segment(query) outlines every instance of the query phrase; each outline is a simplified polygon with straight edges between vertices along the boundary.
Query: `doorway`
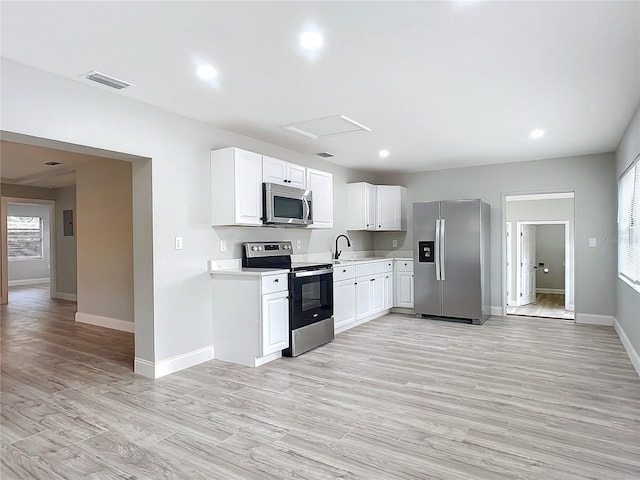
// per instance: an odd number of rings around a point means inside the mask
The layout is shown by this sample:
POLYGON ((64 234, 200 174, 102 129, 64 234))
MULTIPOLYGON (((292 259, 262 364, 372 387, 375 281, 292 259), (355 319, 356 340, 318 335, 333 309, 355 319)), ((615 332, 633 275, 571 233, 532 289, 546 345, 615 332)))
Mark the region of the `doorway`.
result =
POLYGON ((2 303, 8 303, 10 292, 21 294, 32 291, 37 292, 39 297, 48 298, 55 298, 57 289, 56 274, 56 236, 54 227, 56 219, 55 201, 51 200, 10 197, 2 197, 0 208, 0 218, 2 230, 8 233, 2 236, 3 252, 1 264, 2 272, 2 277, 7 279, 8 288, 2 290, 2 303))
POLYGON ((506 196, 505 209, 507 220, 505 224, 506 240, 504 267, 506 283, 506 315, 574 320, 574 292, 573 241, 574 197, 572 192, 553 194, 534 194, 506 196))

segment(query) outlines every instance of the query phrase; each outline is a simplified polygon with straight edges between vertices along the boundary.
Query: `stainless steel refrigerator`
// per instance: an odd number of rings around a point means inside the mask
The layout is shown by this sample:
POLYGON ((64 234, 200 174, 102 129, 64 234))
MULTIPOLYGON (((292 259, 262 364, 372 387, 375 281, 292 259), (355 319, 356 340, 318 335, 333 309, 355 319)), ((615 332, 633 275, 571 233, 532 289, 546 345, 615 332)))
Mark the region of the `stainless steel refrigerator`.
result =
POLYGON ((490 316, 490 206, 480 200, 456 200, 413 204, 414 268, 415 284, 415 312, 424 316, 471 320, 475 324, 482 324, 490 316))

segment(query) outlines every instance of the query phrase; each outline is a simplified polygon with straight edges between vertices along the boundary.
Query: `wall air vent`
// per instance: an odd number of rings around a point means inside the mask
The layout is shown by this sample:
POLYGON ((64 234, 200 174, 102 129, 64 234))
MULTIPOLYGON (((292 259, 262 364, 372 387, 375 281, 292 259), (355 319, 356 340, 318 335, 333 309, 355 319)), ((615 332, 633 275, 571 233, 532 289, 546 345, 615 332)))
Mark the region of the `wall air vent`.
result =
POLYGON ((92 71, 87 73, 80 76, 81 78, 101 84, 118 90, 133 86, 133 84, 114 78, 96 71, 92 71))
POLYGON ((334 157, 334 154, 327 152, 320 152, 315 154, 318 156, 324 158, 330 158, 334 157))

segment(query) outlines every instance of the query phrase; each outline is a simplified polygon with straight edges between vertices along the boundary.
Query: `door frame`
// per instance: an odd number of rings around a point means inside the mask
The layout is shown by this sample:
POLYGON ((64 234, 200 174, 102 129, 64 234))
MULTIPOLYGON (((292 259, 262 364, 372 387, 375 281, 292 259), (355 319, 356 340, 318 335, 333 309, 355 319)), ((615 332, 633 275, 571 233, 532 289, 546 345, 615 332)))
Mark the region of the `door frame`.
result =
POLYGON ((50 298, 56 298, 57 292, 56 233, 55 200, 49 200, 3 196, 0 199, 0 222, 2 226, 2 235, 0 240, 2 247, 1 263, 0 296, 0 304, 8 304, 8 250, 7 235, 7 213, 9 204, 36 205, 44 205, 49 207, 49 239, 50 261, 50 298))
POLYGON ((506 248, 505 246, 506 254, 506 293, 505 297, 506 305, 509 306, 514 305, 515 301, 513 285, 512 246, 511 247, 512 241, 511 242, 512 234, 512 221, 507 221, 505 226, 506 234, 506 248))
MULTIPOLYGON (((571 281, 571 273, 573 270, 573 264, 571 243, 570 234, 570 221, 525 221, 517 222, 517 234, 519 235, 522 225, 565 225, 565 309, 568 311, 574 311, 574 306, 569 302, 573 296, 575 287, 571 281)), ((517 284, 516 293, 519 296, 521 288, 521 270, 520 266, 521 260, 521 249, 519 240, 518 239, 516 253, 516 264, 518 272, 516 280, 517 284)))

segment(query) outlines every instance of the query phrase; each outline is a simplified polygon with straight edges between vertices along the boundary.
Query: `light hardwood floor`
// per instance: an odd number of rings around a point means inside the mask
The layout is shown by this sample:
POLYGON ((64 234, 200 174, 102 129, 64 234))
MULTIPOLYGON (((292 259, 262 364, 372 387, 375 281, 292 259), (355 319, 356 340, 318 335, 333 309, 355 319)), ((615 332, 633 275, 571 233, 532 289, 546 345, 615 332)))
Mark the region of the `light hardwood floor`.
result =
POLYGON ((389 315, 340 334, 334 342, 294 359, 284 359, 253 369, 212 361, 155 381, 132 374, 133 335, 74 323, 71 316, 75 304, 44 299, 18 307, 18 300, 2 310, 2 479, 261 479, 409 479, 527 479, 640 479, 640 382, 613 329, 555 320, 491 319, 482 326, 416 319, 401 315, 389 315))
POLYGON ((564 294, 537 293, 535 302, 529 305, 517 306, 511 306, 507 307, 507 313, 511 315, 567 319, 574 319, 574 313, 565 309, 565 298, 564 294))

